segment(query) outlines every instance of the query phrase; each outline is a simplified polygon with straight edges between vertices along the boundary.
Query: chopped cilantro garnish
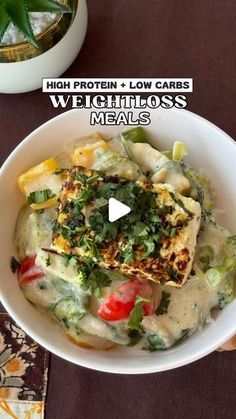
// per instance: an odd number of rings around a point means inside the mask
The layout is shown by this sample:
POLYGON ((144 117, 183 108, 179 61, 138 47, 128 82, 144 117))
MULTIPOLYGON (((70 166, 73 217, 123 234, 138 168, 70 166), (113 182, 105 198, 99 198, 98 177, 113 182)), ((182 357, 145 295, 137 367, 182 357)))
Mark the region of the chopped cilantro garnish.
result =
POLYGON ((120 256, 123 262, 128 264, 129 263, 135 259, 135 253, 133 249, 134 242, 135 241, 131 239, 128 244, 121 249, 119 253, 120 256))
POLYGON ((172 214, 173 212, 173 207, 168 205, 163 205, 160 209, 160 213, 163 217, 163 215, 172 214))
POLYGON ((140 331, 138 332, 142 333, 142 330, 141 323, 144 316, 144 310, 142 306, 142 302, 149 302, 151 301, 151 297, 143 297, 138 295, 136 298, 134 307, 131 311, 129 317, 128 324, 128 328, 130 329, 140 331))
POLYGON ((91 184, 90 184, 83 188, 82 188, 78 196, 76 197, 75 204, 82 206, 82 207, 86 205, 94 195, 95 190, 93 185, 91 184))
POLYGON ((10 260, 10 267, 12 272, 15 273, 16 273, 16 272, 19 268, 21 266, 19 262, 16 260, 14 256, 12 256, 10 260))
POLYGON ((62 237, 66 240, 67 240, 71 243, 72 243, 73 237, 74 233, 75 234, 71 227, 68 225, 60 225, 57 231, 60 233, 61 233, 62 237))
POLYGON ((49 253, 46 259, 46 267, 50 266, 51 264, 51 257, 49 253))
POLYGON ((148 239, 144 240, 143 245, 144 243, 145 251, 143 257, 144 258, 148 258, 154 251, 156 246, 154 241, 152 237, 151 237, 148 239))
POLYGON ((68 267, 69 265, 70 260, 70 256, 66 254, 63 255, 64 263, 65 267, 68 267))
POLYGON ((86 275, 85 271, 81 271, 85 274, 82 277, 80 285, 82 289, 87 291, 88 290, 94 295, 100 298, 102 297, 101 292, 102 288, 109 286, 110 286, 111 282, 111 280, 107 274, 98 269, 94 269, 90 271, 89 275, 86 275))
POLYGON ((98 173, 94 173, 93 175, 89 176, 88 176, 85 174, 77 172, 76 172, 72 174, 73 179, 74 179, 80 182, 85 185, 85 184, 89 184, 95 181, 100 180, 102 179, 100 174, 98 173))
POLYGON ((135 223, 133 227, 133 232, 134 236, 146 236, 148 235, 149 227, 147 225, 140 221, 137 221, 136 225, 135 223))
POLYGON ((129 347, 133 347, 134 346, 142 339, 143 335, 143 334, 139 332, 140 331, 134 329, 130 329, 128 333, 129 337, 130 337, 130 341, 128 345, 129 347))
POLYGON ((52 193, 51 189, 44 189, 46 190, 42 190, 31 192, 29 196, 28 197, 28 203, 29 205, 34 204, 39 204, 44 202, 55 197, 55 194, 52 193))
POLYGON ((101 296, 101 289, 111 284, 111 280, 107 273, 104 271, 96 268, 95 264, 92 258, 87 256, 79 257, 80 256, 68 255, 64 254, 64 263, 66 267, 70 265, 71 266, 77 269, 80 285, 83 290, 88 291, 93 295, 95 295, 100 298, 101 296))
MULTIPOLYGON (((56 222, 54 226, 54 237, 60 234, 68 243, 77 261, 82 281, 86 283, 89 288, 96 290, 96 286, 90 286, 88 278, 92 279, 94 285, 94 279, 91 275, 91 271, 97 268, 101 258, 108 261, 110 255, 114 257, 116 262, 128 264, 149 258, 154 259, 160 258, 163 241, 168 245, 172 237, 176 236, 183 223, 188 223, 190 218, 186 215, 181 223, 173 225, 172 217, 167 216, 174 211, 174 205, 159 205, 157 198, 157 194, 152 191, 152 184, 145 183, 145 189, 135 182, 94 172, 90 177, 77 167, 71 170, 71 177, 68 181, 68 188, 74 191, 71 195, 59 209, 63 215, 63 223, 56 222), (109 222, 108 213, 108 203, 110 198, 114 198, 130 207, 131 212, 115 222, 109 222), (81 254, 85 254, 92 263, 88 265, 81 254)), ((178 280, 178 271, 172 270, 170 274, 173 280, 178 280)), ((173 194, 172 198, 183 208, 184 204, 173 194)), ((186 210, 188 215, 193 214, 186 210)), ((140 306, 137 311, 141 312, 140 306)))
POLYGON ((82 183, 82 184, 86 184, 88 177, 88 176, 82 173, 76 172, 72 174, 72 176, 74 180, 76 180, 82 183))
POLYGON ((131 312, 129 317, 128 326, 130 329, 134 329, 140 331, 140 325, 144 316, 144 310, 140 302, 139 304, 135 304, 135 305, 131 312))
POLYGON ((124 180, 118 181, 114 178, 102 178, 100 172, 90 176, 76 172, 71 176, 80 181, 82 185, 77 196, 65 205, 62 212, 67 214, 67 221, 56 229, 69 243, 75 247, 82 246, 91 251, 94 258, 99 259, 99 248, 100 244, 111 240, 115 240, 119 234, 122 238, 122 243, 116 255, 116 259, 124 263, 129 263, 136 260, 159 256, 159 251, 163 238, 167 237, 171 238, 177 234, 178 226, 173 226, 166 216, 172 213, 173 207, 169 205, 158 207, 156 199, 156 194, 149 190, 145 190, 135 182, 124 180), (108 200, 112 197, 130 206, 131 213, 114 223, 110 223, 108 219, 108 200), (93 209, 88 218, 88 224, 84 232, 89 239, 87 241, 83 237, 78 235, 84 233, 81 229, 84 224, 84 217, 81 211, 85 206, 90 204, 93 200, 94 204, 93 209), (94 183, 97 179, 105 181, 98 186, 94 183), (95 206, 101 200, 103 200, 103 205, 95 206))
POLYGON ((40 280, 42 281, 38 281, 37 284, 38 288, 41 290, 46 290, 48 287, 48 285, 46 281, 44 280, 40 280))
POLYGON ((102 180, 103 179, 99 173, 96 173, 94 174, 87 179, 87 183, 91 183, 98 180, 102 180))
POLYGON ((156 311, 156 315, 162 315, 167 313, 169 304, 170 302, 170 298, 171 294, 163 290, 162 293, 162 297, 159 305, 156 311))
POLYGON ((99 258, 100 260, 100 256, 98 248, 94 242, 94 240, 86 235, 84 235, 80 240, 78 243, 78 246, 81 246, 86 251, 90 251, 90 252, 92 256, 93 257, 98 260, 99 258))

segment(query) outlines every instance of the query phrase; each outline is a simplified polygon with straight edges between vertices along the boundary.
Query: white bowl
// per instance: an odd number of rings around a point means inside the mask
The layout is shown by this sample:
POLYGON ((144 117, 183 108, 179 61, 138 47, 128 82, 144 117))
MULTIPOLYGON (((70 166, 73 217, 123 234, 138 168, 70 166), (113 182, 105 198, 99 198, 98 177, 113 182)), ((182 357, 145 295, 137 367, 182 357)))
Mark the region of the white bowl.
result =
MULTIPOLYGON (((1 241, 0 248, 1 259, 0 264, 0 297, 3 304, 15 321, 34 339, 50 351, 65 359, 73 362, 79 365, 102 371, 117 373, 134 374, 157 372, 182 366, 198 359, 213 351, 233 335, 236 331, 236 299, 219 313, 215 322, 207 325, 202 330, 172 349, 150 353, 146 351, 136 351, 126 348, 104 351, 83 349, 70 342, 59 328, 53 325, 51 321, 38 312, 24 297, 18 286, 16 276, 11 273, 8 261, 15 251, 13 243, 14 229, 18 212, 23 200, 16 183, 17 176, 33 165, 57 153, 65 143, 77 137, 90 134, 96 130, 109 137, 119 131, 123 127, 111 126, 90 126, 90 110, 72 110, 53 119, 40 127, 31 134, 15 149, 2 167, 0 174, 1 241)), ((152 122, 148 129, 153 144, 168 149, 175 140, 181 140, 186 143, 189 153, 188 161, 196 167, 201 168, 209 175, 218 194, 218 207, 226 209, 226 214, 221 221, 231 232, 236 233, 234 220, 236 211, 236 195, 234 191, 234 182, 236 178, 236 145, 230 137, 214 125, 202 118, 192 113, 182 110, 158 110, 151 110, 152 122)))
POLYGON ((19 93, 31 91, 40 88, 42 84, 42 78, 47 77, 51 78, 58 77, 65 72, 75 59, 81 48, 86 34, 88 17, 86 0, 79 0, 76 14, 72 23, 68 30, 61 40, 52 48, 38 56, 24 61, 7 63, 0 63, 0 93, 19 93))

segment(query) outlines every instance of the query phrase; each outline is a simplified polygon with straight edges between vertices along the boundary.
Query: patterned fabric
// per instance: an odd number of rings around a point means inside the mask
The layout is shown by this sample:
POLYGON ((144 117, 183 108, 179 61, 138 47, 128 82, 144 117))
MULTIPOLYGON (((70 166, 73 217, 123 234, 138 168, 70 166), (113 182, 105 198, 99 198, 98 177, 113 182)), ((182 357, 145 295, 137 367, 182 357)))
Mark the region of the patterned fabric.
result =
POLYGON ((41 347, 29 337, 12 321, 8 314, 0 313, 0 419, 6 419, 10 418, 21 419, 42 419, 44 416, 44 403, 46 396, 48 365, 48 354, 46 350, 41 347))
POLYGON ((10 418, 19 419, 43 419, 44 415, 44 402, 27 402, 13 401, 9 401, 3 400, 5 401, 0 401, 0 419, 6 419, 10 418))

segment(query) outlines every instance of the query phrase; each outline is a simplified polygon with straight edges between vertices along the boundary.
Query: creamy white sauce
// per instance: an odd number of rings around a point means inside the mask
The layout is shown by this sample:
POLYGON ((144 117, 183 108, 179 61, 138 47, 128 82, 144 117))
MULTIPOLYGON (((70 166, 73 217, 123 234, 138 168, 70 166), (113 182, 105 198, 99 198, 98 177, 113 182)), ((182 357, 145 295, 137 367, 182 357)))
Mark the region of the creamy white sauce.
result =
POLYGON ((170 346, 182 337, 183 331, 189 331, 189 334, 193 333, 198 327, 203 325, 206 319, 209 317, 211 309, 217 305, 218 299, 218 293, 223 286, 223 283, 219 287, 213 288, 209 286, 204 278, 189 279, 186 284, 181 288, 163 286, 163 289, 170 294, 170 302, 168 308, 167 314, 144 317, 142 324, 147 332, 146 334, 158 332, 159 336, 164 340, 166 348, 170 346))

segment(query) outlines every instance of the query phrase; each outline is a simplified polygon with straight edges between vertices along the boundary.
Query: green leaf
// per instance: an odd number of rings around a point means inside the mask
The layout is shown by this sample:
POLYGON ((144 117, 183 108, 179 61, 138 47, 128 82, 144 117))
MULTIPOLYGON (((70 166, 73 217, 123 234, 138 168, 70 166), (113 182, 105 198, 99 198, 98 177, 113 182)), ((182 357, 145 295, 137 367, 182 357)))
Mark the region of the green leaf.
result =
POLYGON ((75 179, 75 180, 80 182, 85 185, 87 183, 88 177, 88 176, 83 173, 76 172, 72 174, 72 178, 75 179))
POLYGON ((77 196, 75 200, 75 204, 82 206, 86 205, 91 199, 94 199, 95 188, 94 185, 90 184, 89 184, 82 188, 81 189, 79 195, 77 196))
POLYGON ((49 253, 46 259, 46 267, 47 267, 51 265, 51 258, 49 253))
POLYGON ((100 254, 98 249, 93 239, 89 237, 85 234, 80 240, 78 244, 78 245, 83 247, 86 250, 90 251, 94 259, 95 258, 96 260, 100 259, 100 254))
POLYGON ((44 202, 56 196, 52 193, 51 189, 46 189, 44 190, 43 190, 31 192, 29 196, 28 197, 28 203, 29 205, 34 204, 39 204, 44 202))
POLYGON ((135 253, 133 249, 133 240, 130 239, 128 245, 124 247, 124 248, 120 250, 120 254, 124 259, 124 263, 129 263, 135 259, 135 253))
POLYGON ((132 347, 136 345, 137 345, 138 342, 142 339, 143 335, 140 331, 133 329, 131 329, 128 334, 130 338, 130 342, 129 343, 127 346, 132 347))
POLYGON ((147 236, 148 234, 149 227, 140 221, 138 221, 133 227, 133 234, 136 236, 147 236))
POLYGON ((155 244, 152 239, 151 237, 150 240, 144 240, 145 250, 145 254, 144 252, 143 258, 148 258, 150 254, 152 254, 154 252, 155 248, 155 244))
POLYGON ((10 22, 10 19, 6 13, 4 8, 2 4, 0 4, 0 41, 3 36, 10 22))
POLYGON ((150 302, 152 298, 153 297, 145 297, 138 295, 136 298, 134 307, 131 311, 129 316, 128 325, 129 329, 136 330, 142 333, 143 331, 141 327, 141 323, 144 316, 144 310, 142 306, 142 303, 145 302, 150 302))
POLYGON ((53 0, 29 0, 27 1, 28 5, 28 8, 29 12, 54 12, 69 13, 72 11, 69 7, 59 3, 53 0))
POLYGON ((140 302, 135 305, 130 314, 128 322, 128 327, 131 329, 140 330, 140 325, 142 320, 144 316, 144 310, 142 306, 141 302, 140 302))
POLYGON ((50 12, 71 13, 70 7, 64 5, 53 0, 0 0, 0 40, 1 40, 10 22, 12 22, 15 27, 22 32, 26 39, 36 47, 39 48, 38 42, 34 34, 30 23, 29 16, 29 12, 50 12))
POLYGON ((10 267, 12 272, 15 273, 16 273, 20 266, 21 266, 19 262, 16 260, 14 256, 12 256, 10 260, 10 267))
POLYGON ((38 43, 35 37, 30 23, 29 18, 27 7, 27 1, 25 0, 16 0, 18 1, 12 0, 5 0, 4 3, 6 12, 12 22, 24 35, 28 41, 32 43, 35 47, 39 47, 38 43))
POLYGON ((91 294, 96 296, 101 299, 101 292, 102 288, 109 286, 110 286, 111 282, 111 280, 107 274, 98 269, 94 269, 89 272, 91 273, 84 273, 86 274, 82 276, 82 279, 80 285, 82 289, 86 291, 88 290, 92 293, 91 294))

